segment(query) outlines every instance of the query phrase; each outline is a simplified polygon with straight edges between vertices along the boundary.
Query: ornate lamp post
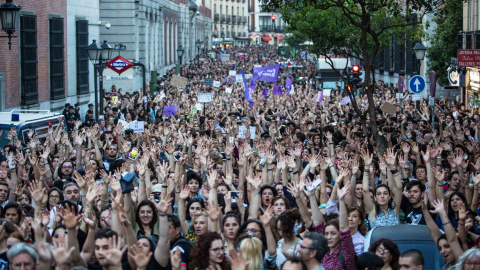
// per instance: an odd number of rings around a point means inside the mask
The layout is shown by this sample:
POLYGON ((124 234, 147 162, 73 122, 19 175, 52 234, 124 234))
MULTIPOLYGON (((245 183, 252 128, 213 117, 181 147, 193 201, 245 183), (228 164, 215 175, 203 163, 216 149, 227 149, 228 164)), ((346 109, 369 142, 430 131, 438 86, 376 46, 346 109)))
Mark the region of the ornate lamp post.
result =
POLYGON ((106 64, 110 61, 113 49, 105 40, 101 46, 98 45, 94 39, 92 43, 87 48, 87 52, 90 59, 94 65, 95 73, 94 71, 95 77, 95 97, 96 109, 95 111, 96 115, 96 119, 98 122, 99 112, 99 106, 102 110, 102 115, 104 110, 103 105, 104 96, 103 81, 103 72, 106 67, 106 64), (98 103, 98 99, 97 76, 99 76, 100 92, 100 104, 98 103))
POLYGON ((13 38, 17 36, 13 36, 14 32, 18 29, 19 15, 19 11, 21 10, 21 6, 13 3, 12 0, 6 0, 6 3, 0 5, 0 18, 2 29, 3 31, 7 33, 7 36, 0 36, 0 38, 3 37, 8 37, 9 40, 8 45, 9 43, 9 48, 11 51, 11 38, 13 38))
POLYGON ((182 56, 183 57, 185 51, 182 45, 179 45, 178 49, 177 50, 177 55, 180 61, 180 66, 179 70, 180 74, 179 75, 181 74, 182 56))

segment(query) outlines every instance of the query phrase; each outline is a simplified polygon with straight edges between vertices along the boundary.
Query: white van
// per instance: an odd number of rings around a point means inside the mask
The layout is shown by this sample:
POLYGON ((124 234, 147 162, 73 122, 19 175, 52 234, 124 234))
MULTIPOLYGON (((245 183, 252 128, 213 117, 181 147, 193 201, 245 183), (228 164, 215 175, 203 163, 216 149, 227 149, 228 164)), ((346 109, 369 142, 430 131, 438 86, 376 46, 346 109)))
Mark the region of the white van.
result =
POLYGON ((0 146, 2 147, 10 142, 6 139, 11 128, 12 127, 16 127, 17 131, 17 136, 22 143, 25 143, 25 138, 28 138, 27 134, 30 129, 34 129, 39 138, 46 137, 50 128, 54 129, 58 126, 60 121, 64 121, 64 116, 60 113, 55 113, 48 110, 13 110, 9 112, 0 112, 0 128, 3 132, 0 138, 0 146))

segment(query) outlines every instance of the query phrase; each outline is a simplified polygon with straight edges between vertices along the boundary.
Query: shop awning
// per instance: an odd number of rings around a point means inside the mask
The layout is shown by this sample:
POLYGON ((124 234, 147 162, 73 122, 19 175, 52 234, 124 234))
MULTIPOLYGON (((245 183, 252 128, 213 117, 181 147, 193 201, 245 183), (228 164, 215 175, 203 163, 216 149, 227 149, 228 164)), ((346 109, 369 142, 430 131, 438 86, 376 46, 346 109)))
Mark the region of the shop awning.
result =
POLYGON ((271 41, 272 39, 270 35, 263 35, 261 36, 263 41, 271 41))
POLYGON ((214 40, 213 45, 220 45, 220 42, 216 41, 215 42, 214 40))
POLYGON ((256 37, 258 34, 254 32, 255 33, 251 33, 250 36, 252 37, 256 37))
POLYGON ((278 39, 282 39, 285 37, 282 35, 277 35, 276 38, 278 39))

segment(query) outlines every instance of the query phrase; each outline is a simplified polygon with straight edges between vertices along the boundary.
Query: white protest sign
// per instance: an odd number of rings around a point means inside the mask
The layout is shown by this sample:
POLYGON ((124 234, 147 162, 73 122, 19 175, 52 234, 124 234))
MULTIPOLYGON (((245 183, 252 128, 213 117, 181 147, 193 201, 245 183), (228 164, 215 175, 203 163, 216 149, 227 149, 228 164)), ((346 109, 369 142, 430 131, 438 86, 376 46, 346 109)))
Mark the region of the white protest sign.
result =
POLYGON ((144 121, 133 121, 129 123, 129 129, 132 129, 134 133, 143 133, 144 131, 144 121))
POLYGON ((261 65, 254 65, 254 69, 257 68, 261 68, 263 66, 261 65))
POLYGON ((212 85, 214 87, 220 87, 220 81, 214 81, 212 85))
POLYGON ((203 104, 199 103, 196 103, 195 108, 200 111, 203 109, 203 104))
POLYGON ((244 126, 239 126, 238 129, 238 138, 243 139, 245 139, 245 133, 247 130, 248 129, 244 126))
POLYGON ((229 76, 236 76, 236 70, 229 70, 229 76))
POLYGON ((403 93, 396 93, 396 99, 403 99, 403 93))
POLYGON ((295 93, 294 85, 291 85, 291 90, 289 94, 291 95, 295 93))
POLYGON ((212 101, 211 93, 199 93, 198 96, 198 102, 201 103, 208 103, 212 101))
POLYGON ((241 74, 237 74, 235 77, 235 81, 238 82, 242 82, 242 75, 241 74))
POLYGON ((326 96, 331 96, 331 89, 324 89, 323 91, 323 95, 326 96))
POLYGON ((229 94, 233 93, 232 92, 232 88, 226 88, 225 92, 229 94))
POLYGON ((245 79, 248 80, 246 79, 250 79, 254 76, 251 74, 245 74, 245 79))
POLYGON ((423 99, 422 95, 413 94, 412 97, 412 101, 419 101, 423 100, 423 99))
POLYGON ((250 131, 250 139, 253 139, 251 140, 255 139, 256 132, 256 128, 255 126, 251 126, 249 127, 250 131))

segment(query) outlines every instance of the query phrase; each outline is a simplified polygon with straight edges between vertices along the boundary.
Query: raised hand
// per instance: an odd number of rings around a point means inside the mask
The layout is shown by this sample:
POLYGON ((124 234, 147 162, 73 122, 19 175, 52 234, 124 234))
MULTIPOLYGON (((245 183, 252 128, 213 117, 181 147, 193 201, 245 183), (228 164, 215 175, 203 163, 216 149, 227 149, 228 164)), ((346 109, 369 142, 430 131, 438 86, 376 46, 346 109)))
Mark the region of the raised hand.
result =
POLYGON ((81 219, 81 215, 75 215, 75 209, 72 205, 70 209, 67 207, 61 209, 61 213, 59 210, 59 215, 62 220, 63 220, 65 227, 67 227, 67 229, 75 229, 78 224, 80 219, 81 219))
POLYGON ((349 193, 350 191, 351 186, 351 182, 347 182, 347 183, 343 188, 339 189, 337 189, 337 195, 340 201, 343 201, 345 197, 345 195, 349 193))
POLYGON ((120 266, 123 253, 124 253, 128 246, 123 246, 125 247, 121 248, 121 238, 117 237, 113 237, 109 239, 110 244, 109 247, 110 247, 108 251, 107 252, 107 261, 108 265, 113 266, 120 266))
POLYGON ((430 213, 438 214, 442 212, 445 212, 444 203, 444 201, 442 200, 436 200, 432 202, 431 203, 431 204, 434 209, 435 210, 429 210, 430 213))
POLYGON ((254 189, 258 191, 259 190, 262 183, 262 180, 258 174, 253 177, 255 178, 249 177, 251 176, 246 176, 247 182, 251 184, 254 189))
POLYGON ((206 201, 206 209, 207 213, 212 221, 217 221, 221 213, 223 206, 218 207, 212 202, 206 201))
POLYGON ((46 188, 41 189, 40 184, 38 180, 34 180, 30 183, 29 190, 33 199, 36 204, 41 204, 46 190, 46 188))
POLYGON ((263 215, 261 215, 260 210, 258 213, 259 219, 262 224, 264 227, 268 227, 270 223, 270 221, 273 217, 274 215, 273 210, 274 210, 272 205, 270 204, 265 211, 263 215))
POLYGON ((150 201, 155 205, 155 206, 159 214, 163 214, 167 213, 171 205, 173 198, 170 198, 170 194, 164 195, 162 193, 162 197, 161 200, 157 203, 153 200, 150 201))
POLYGON ((100 185, 99 183, 95 183, 93 186, 89 186, 86 196, 87 201, 91 204, 93 204, 95 200, 95 198, 99 196, 100 194, 100 185))
POLYGON ((190 191, 190 187, 189 185, 185 185, 181 191, 179 195, 179 197, 181 200, 185 200, 189 197, 190 191))
POLYGON ((138 245, 132 245, 129 250, 128 255, 135 263, 138 269, 146 269, 147 266, 150 260, 153 253, 151 252, 150 252, 147 254, 141 252, 137 246, 138 245))
POLYGON ((72 252, 74 251, 75 247, 71 247, 68 251, 66 248, 66 244, 65 241, 54 241, 53 244, 54 245, 54 249, 52 249, 54 259, 58 266, 66 266, 70 265, 72 256, 72 252))

